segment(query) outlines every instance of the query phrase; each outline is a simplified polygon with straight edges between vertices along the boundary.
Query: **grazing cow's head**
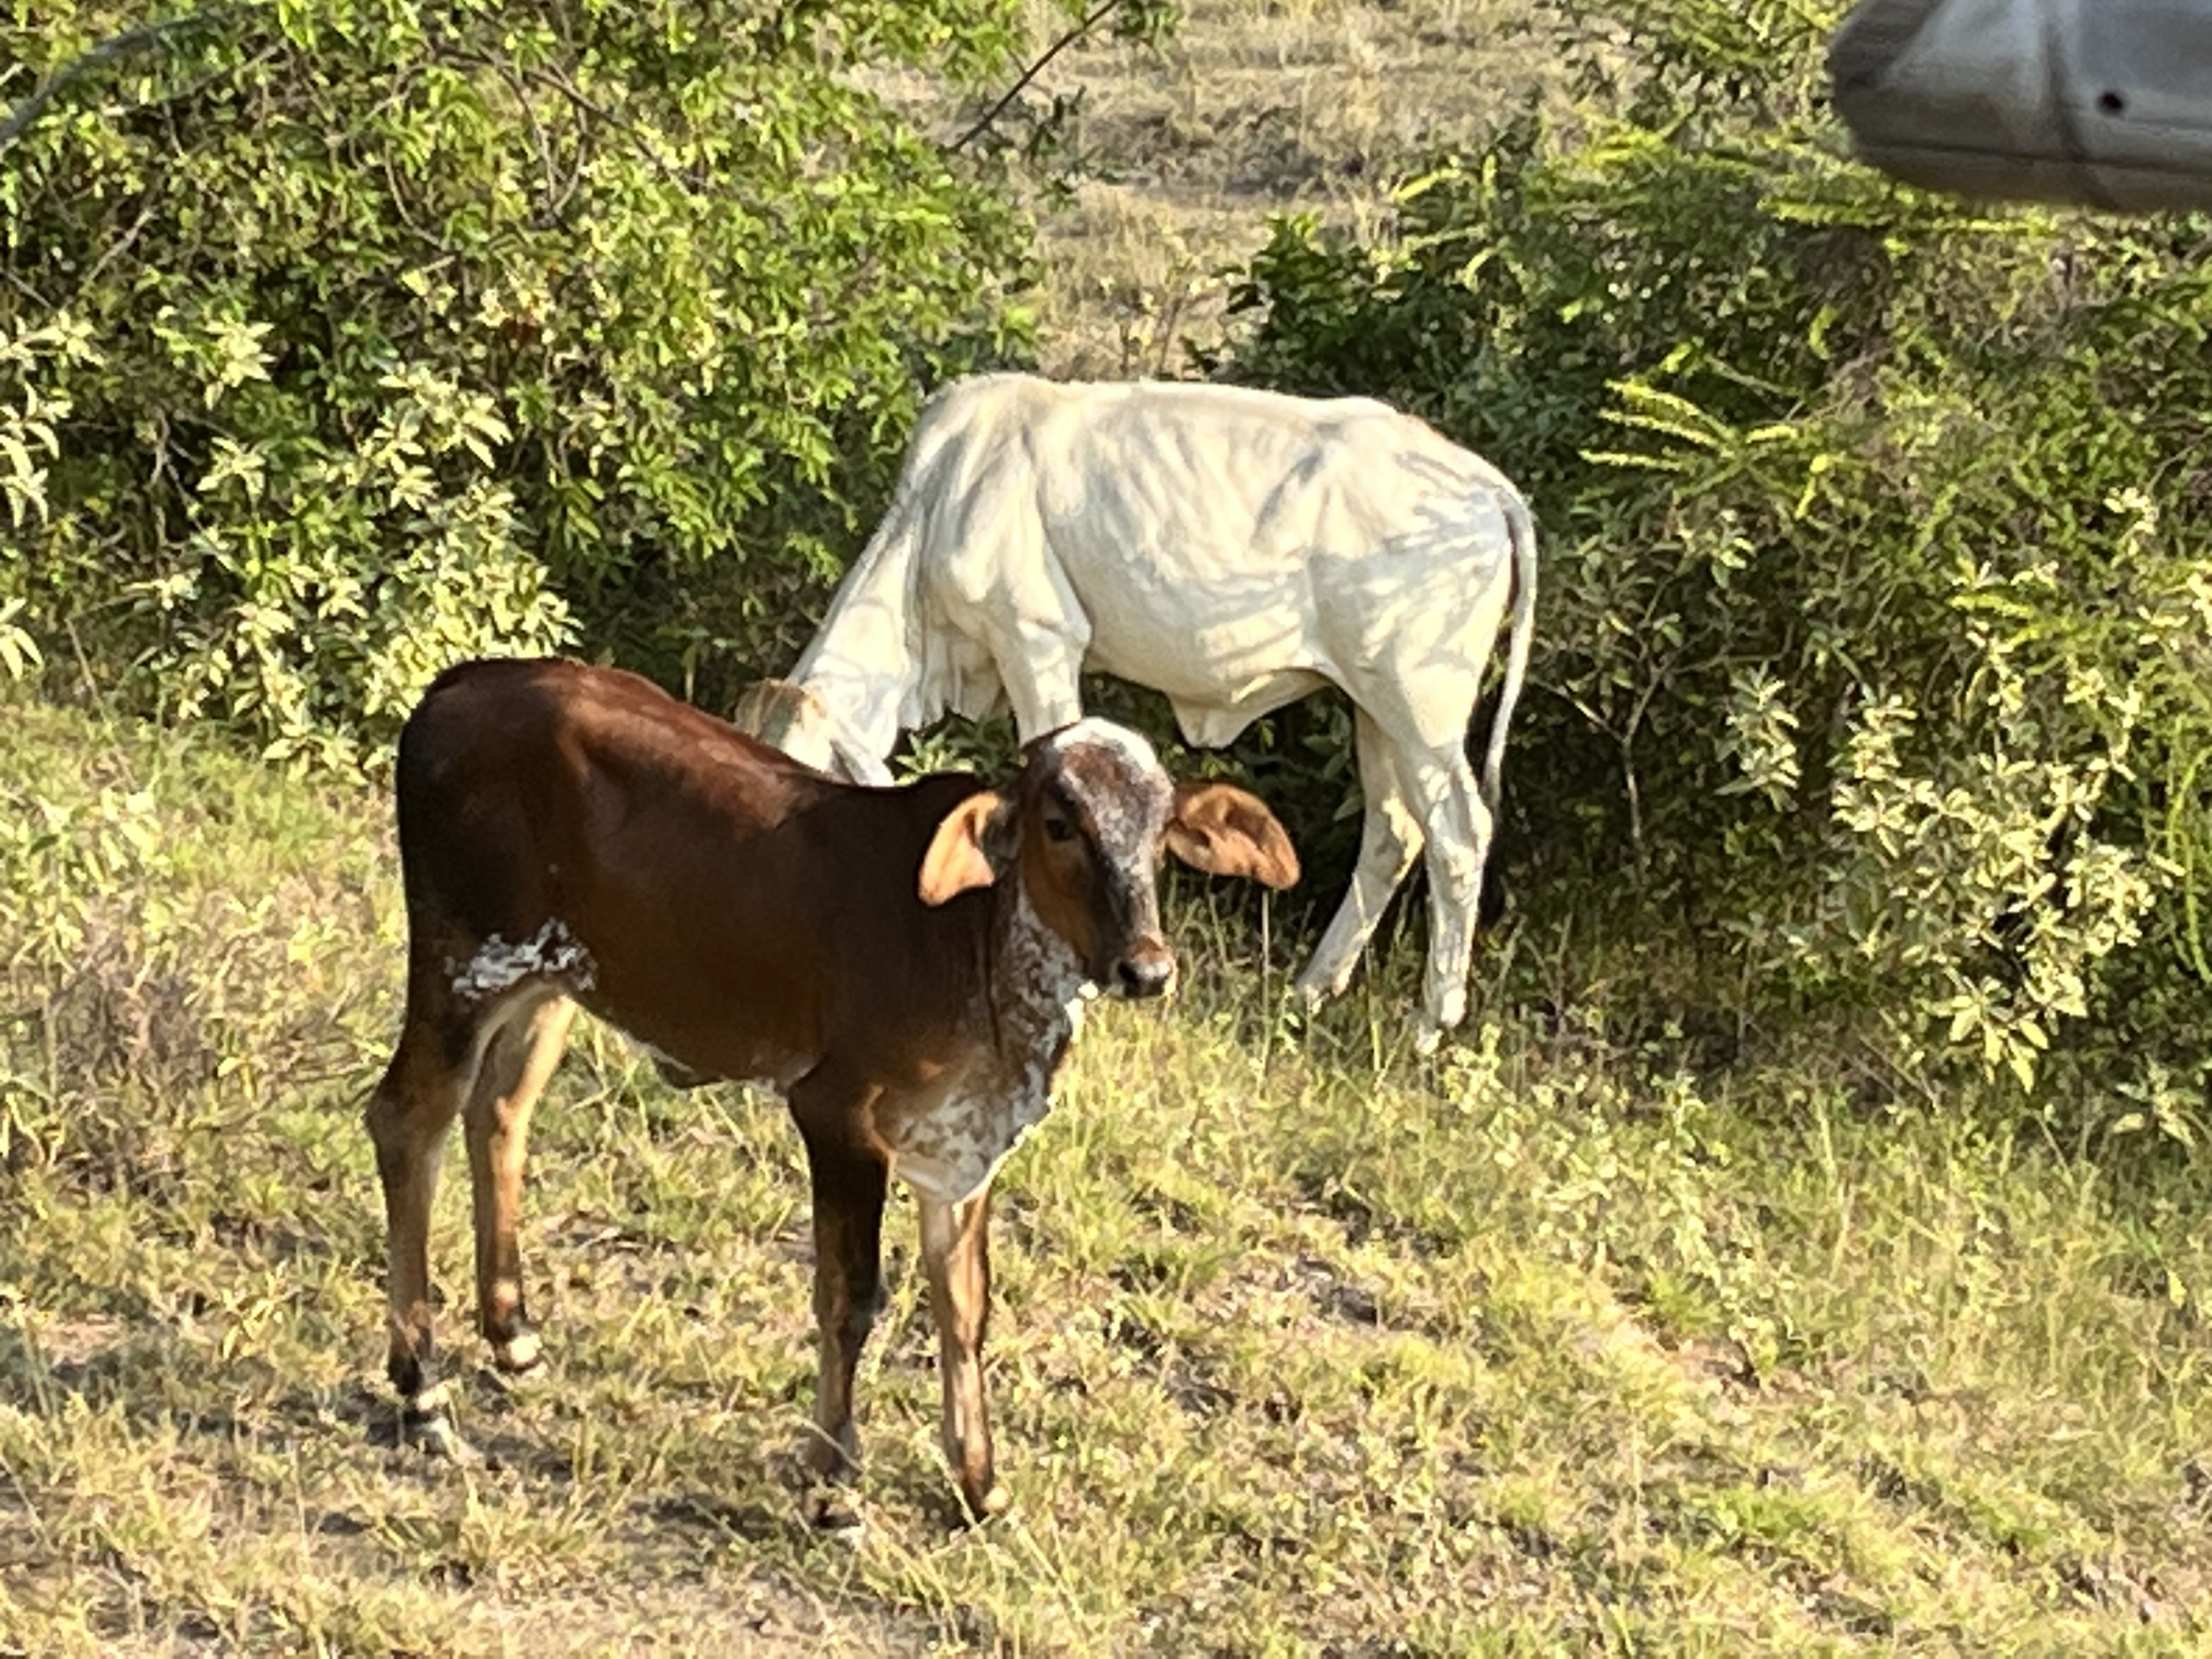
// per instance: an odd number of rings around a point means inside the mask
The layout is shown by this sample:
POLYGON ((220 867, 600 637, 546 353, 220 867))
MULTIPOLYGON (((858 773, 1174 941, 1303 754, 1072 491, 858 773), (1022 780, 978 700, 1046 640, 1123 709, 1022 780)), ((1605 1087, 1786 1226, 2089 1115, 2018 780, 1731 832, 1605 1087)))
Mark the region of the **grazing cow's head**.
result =
POLYGON ((871 755, 836 713, 816 693, 791 681, 767 678, 748 685, 732 706, 728 723, 816 769, 866 785, 889 785, 891 776, 880 760, 871 755))
POLYGON ((920 890, 925 902, 936 905, 968 889, 990 884, 1011 862, 1018 867, 1029 902, 1042 922, 1069 946, 1087 976, 1107 990, 1133 997, 1161 994, 1172 981, 1176 963, 1159 924, 1155 874, 1164 848, 1194 867, 1214 874, 1245 876, 1279 890, 1298 879, 1298 861, 1286 834, 1265 804, 1243 790, 1219 781, 1176 783, 1170 780, 1144 738, 1106 721, 1086 719, 1030 742, 1021 774, 1008 789, 972 795, 943 821, 923 863, 920 890))

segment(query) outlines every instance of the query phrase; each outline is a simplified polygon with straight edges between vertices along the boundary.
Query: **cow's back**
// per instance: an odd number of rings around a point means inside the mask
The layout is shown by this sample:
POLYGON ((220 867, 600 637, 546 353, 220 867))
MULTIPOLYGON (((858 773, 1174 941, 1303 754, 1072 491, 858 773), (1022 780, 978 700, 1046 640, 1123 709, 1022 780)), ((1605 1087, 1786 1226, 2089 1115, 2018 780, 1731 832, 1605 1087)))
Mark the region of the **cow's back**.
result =
POLYGON ((1057 386, 1030 377, 996 376, 945 407, 990 463, 988 473, 973 459, 934 498, 963 504, 968 518, 927 544, 942 562, 935 612, 957 638, 975 615, 1050 618, 1072 599, 1087 632, 1087 665, 1166 692, 1192 738, 1219 743, 1259 714, 1351 674, 1416 619, 1456 616, 1503 570, 1509 547, 1503 500, 1512 488, 1492 465, 1415 418, 1368 398, 1304 399, 1247 388, 1180 382, 1057 386))
POLYGON ((1295 568, 1316 548, 1371 548, 1504 481, 1487 464, 1416 418, 1367 398, 1304 399, 1246 388, 1195 384, 1141 383, 1081 389, 1098 395, 1062 402, 1057 416, 1076 461, 1064 476, 1083 483, 1083 500, 1066 501, 1061 541, 1073 550, 1105 540, 1082 535, 1102 508, 1118 520, 1111 532, 1178 579, 1199 581, 1295 568))
POLYGON ((897 987, 951 990, 959 976, 933 959, 959 919, 925 912, 915 885, 929 833, 975 781, 953 775, 898 791, 855 791, 833 782, 629 673, 550 660, 468 664, 441 678, 402 733, 398 790, 410 927, 422 949, 438 951, 441 938, 526 941, 549 927, 584 951, 572 988, 581 1002, 639 1038, 708 1074, 784 1079, 809 1066, 836 1041, 891 1037, 900 1018, 943 1023, 897 987))
MULTIPOLYGON (((959 380, 934 395, 918 422, 892 507, 842 587, 792 677, 823 702, 860 753, 887 756, 900 730, 925 726, 949 709, 982 719, 1011 702, 1025 737, 1079 714, 1079 672, 1100 670, 1166 693, 1188 737, 1223 744, 1252 720, 1331 682, 1352 690, 1363 667, 1419 652, 1447 667, 1478 655, 1479 597, 1497 592, 1510 555, 1514 489, 1495 468, 1415 418, 1368 398, 1310 399, 1206 383, 1060 383, 1003 373, 959 380)), ((805 752, 825 759, 835 732, 808 732, 805 752)))

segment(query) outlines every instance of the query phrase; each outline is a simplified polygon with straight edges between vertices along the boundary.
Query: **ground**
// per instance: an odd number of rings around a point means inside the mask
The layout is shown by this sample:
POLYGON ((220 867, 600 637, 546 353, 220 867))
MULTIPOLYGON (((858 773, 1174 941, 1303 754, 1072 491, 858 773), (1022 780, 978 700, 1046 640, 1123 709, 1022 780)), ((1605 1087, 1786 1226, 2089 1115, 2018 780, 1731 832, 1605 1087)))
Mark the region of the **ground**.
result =
MULTIPOLYGON (((1041 367, 1060 379, 1187 374, 1186 343, 1212 345, 1227 326, 1231 272, 1264 243, 1270 216, 1305 212, 1363 234, 1387 225, 1389 189, 1423 155, 1472 143, 1533 98, 1552 92, 1549 57, 1531 30, 1527 0, 1382 0, 1382 3, 1331 3, 1329 0, 1199 0, 1158 48, 1116 43, 1102 29, 1055 58, 1035 84, 1039 97, 1081 95, 1079 151, 1096 162, 1068 206, 1043 217, 1043 289, 1038 298, 1041 367)), ((1065 26, 1056 8, 1036 5, 1035 33, 1048 45, 1065 26)))
POLYGON ((2197 1651, 2212 1634, 2212 1495, 2203 1289, 2212 1279, 2201 1158, 2121 1133, 2067 1146, 1990 1099, 1903 1100, 1846 1040, 1767 1042, 1754 1060, 1700 1073, 1678 1034, 1642 1028, 1632 963, 1565 969, 1559 939, 1508 931, 1486 955, 1474 1028, 1433 1063, 1409 1052, 1413 958, 1404 951, 1314 1023, 1285 1006, 1291 945, 1260 960, 1250 912, 1194 879, 1174 896, 1186 988, 1169 1007, 1108 1006, 1085 1036, 1058 1107, 1001 1177, 990 1383, 1012 1513, 964 1528, 935 1444, 936 1382, 907 1199, 892 1203, 892 1302, 862 1368, 861 1531, 811 1531, 792 1485, 812 1381, 805 1190, 796 1137, 774 1103, 732 1088, 674 1093, 618 1036, 586 1024, 540 1113, 524 1231, 526 1279, 553 1360, 533 1386, 502 1389, 467 1327, 465 1181, 447 1180, 433 1243, 465 1426, 486 1461, 458 1469, 398 1446, 381 1362, 381 1220, 359 1108, 395 1030, 400 963, 395 856, 374 791, 291 781, 213 750, 22 703, 0 719, 0 1652, 708 1653, 805 1650, 1286 1653, 2197 1651))

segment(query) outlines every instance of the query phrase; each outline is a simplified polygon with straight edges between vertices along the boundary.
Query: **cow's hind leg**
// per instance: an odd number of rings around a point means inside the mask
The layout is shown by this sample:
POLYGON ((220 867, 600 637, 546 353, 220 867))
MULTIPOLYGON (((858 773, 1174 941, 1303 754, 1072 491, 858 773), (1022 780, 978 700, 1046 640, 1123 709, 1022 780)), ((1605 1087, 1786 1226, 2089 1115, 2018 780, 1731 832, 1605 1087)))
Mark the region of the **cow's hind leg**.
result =
POLYGON ((575 1005, 565 996, 551 994, 507 1012, 486 1042, 467 1105, 465 1130, 471 1168, 478 1324, 500 1371, 514 1375, 532 1370, 540 1360, 540 1344, 525 1310, 518 1234, 520 1200, 532 1111, 561 1057, 575 1005))
POLYGON ((1391 743, 1366 711, 1355 708, 1356 755, 1365 803, 1360 851, 1349 888, 1311 960, 1297 981, 1297 993, 1310 1006, 1344 992, 1392 896, 1423 848, 1425 836, 1421 824, 1409 807, 1391 743))
POLYGON ((401 1400, 403 1434, 435 1450, 458 1454, 463 1449, 447 1413, 445 1391, 436 1374, 428 1254, 430 1215, 446 1133, 471 1091, 477 1059, 472 1034, 418 978, 410 989, 405 1024, 394 1056, 368 1102, 365 1121, 374 1145, 387 1221, 388 1376, 401 1400))
POLYGON ((1007 1494, 996 1480, 982 1375, 982 1355, 989 1315, 990 1275, 988 1249, 988 1189, 963 1202, 947 1204, 925 1199, 920 1202, 922 1244, 939 1346, 939 1363, 943 1390, 942 1444, 969 1516, 979 1521, 1007 1507, 1007 1494))
POLYGON ((1406 768, 1408 788, 1427 831, 1426 860, 1430 877, 1431 930, 1423 988, 1424 1017, 1415 1041, 1418 1052, 1433 1053, 1443 1031, 1457 1026, 1463 1018, 1484 866, 1492 834, 1492 818, 1461 745, 1410 758, 1406 768))

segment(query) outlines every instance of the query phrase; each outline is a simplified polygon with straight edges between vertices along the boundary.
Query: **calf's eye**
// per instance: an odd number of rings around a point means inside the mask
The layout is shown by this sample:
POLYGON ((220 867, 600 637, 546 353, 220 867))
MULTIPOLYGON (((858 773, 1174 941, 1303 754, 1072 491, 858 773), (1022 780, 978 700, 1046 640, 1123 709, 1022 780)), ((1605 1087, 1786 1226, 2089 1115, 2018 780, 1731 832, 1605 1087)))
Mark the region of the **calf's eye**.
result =
POLYGON ((1064 818, 1048 816, 1044 821, 1045 830, 1048 840, 1054 842, 1065 842, 1073 839, 1075 832, 1071 823, 1064 818))

